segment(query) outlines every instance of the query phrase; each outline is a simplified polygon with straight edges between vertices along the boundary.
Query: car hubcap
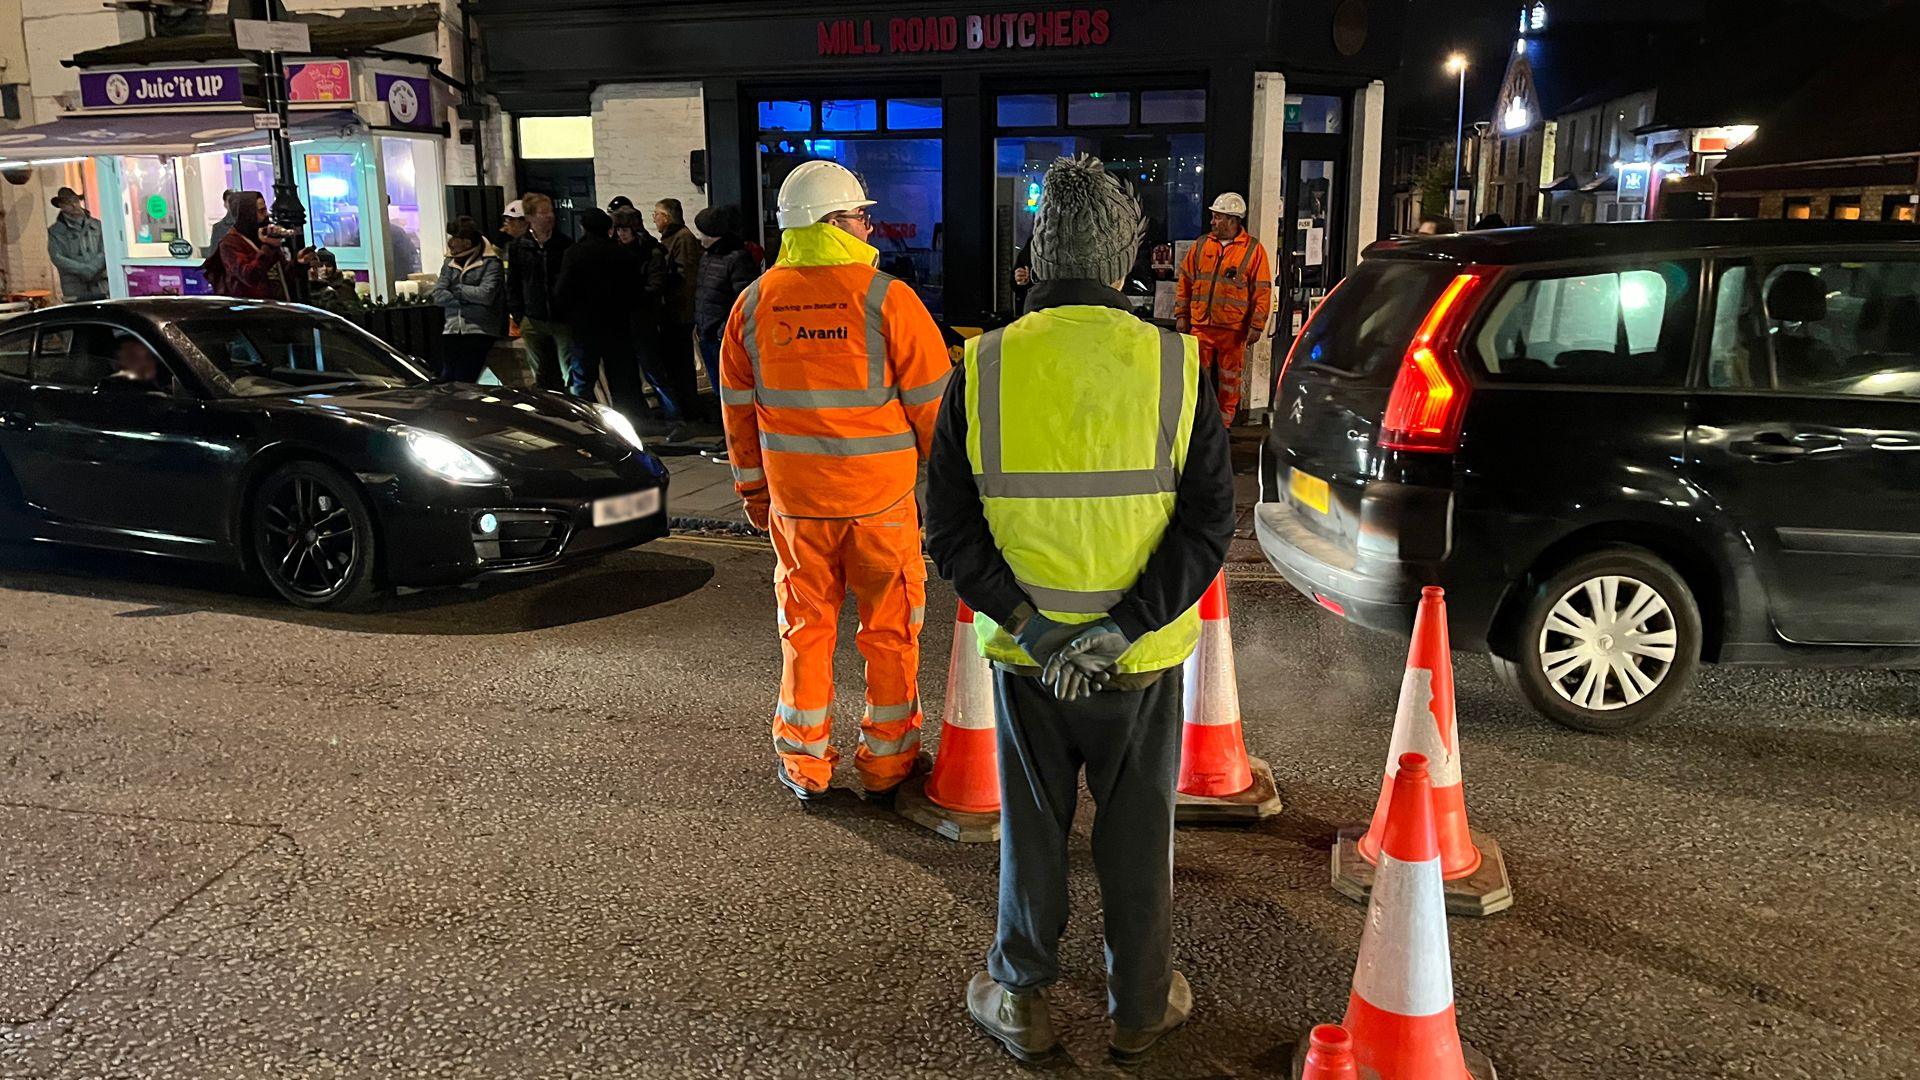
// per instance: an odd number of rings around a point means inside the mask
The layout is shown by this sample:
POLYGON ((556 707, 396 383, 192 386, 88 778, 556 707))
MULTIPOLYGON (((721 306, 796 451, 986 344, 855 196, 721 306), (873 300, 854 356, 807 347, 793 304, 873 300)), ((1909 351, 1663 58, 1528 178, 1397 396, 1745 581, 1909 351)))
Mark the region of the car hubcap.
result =
POLYGON ((1551 608, 1539 638, 1538 659, 1547 681, 1562 698, 1588 711, 1612 711, 1635 704, 1659 687, 1671 669, 1678 643, 1676 623, 1668 603, 1652 586, 1631 577, 1609 575, 1589 579, 1568 590, 1551 608))
POLYGON ((361 547, 351 516, 338 495, 323 483, 310 478, 294 477, 279 485, 264 502, 263 513, 267 540, 262 561, 281 583, 298 594, 318 599, 339 591, 347 582, 359 558, 361 547))

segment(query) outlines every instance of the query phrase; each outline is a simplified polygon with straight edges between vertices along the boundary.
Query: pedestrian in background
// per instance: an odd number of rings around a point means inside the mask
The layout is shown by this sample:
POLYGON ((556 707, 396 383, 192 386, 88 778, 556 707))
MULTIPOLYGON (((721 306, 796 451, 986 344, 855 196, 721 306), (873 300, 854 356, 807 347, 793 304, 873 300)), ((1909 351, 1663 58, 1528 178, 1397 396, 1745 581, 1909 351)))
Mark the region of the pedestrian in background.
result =
POLYGON ((1135 318, 1119 288, 1146 233, 1138 200, 1096 158, 1057 159, 1045 174, 1032 242, 1028 314, 970 341, 943 398, 927 478, 929 553, 971 609, 982 653, 993 665, 1001 797, 999 922, 987 966, 966 989, 968 1014, 1019 1059, 1038 1060, 1058 1050, 1045 990, 1059 977, 1058 941, 1069 919, 1068 849, 1082 771, 1095 804, 1092 845, 1104 919, 1113 1054, 1131 1061, 1188 1018, 1192 989, 1172 965, 1171 924, 1174 806, 1184 709, 1181 667, 1201 635, 1196 603, 1222 565, 1236 516, 1228 442, 1193 339, 1135 318))
POLYGON ((660 365, 660 328, 667 278, 667 258, 664 246, 648 232, 642 215, 622 196, 613 201, 626 204, 611 212, 614 240, 633 255, 640 267, 640 289, 630 302, 632 345, 641 371, 660 403, 658 411, 638 413, 630 417, 635 423, 653 428, 645 433, 667 435, 680 421, 686 388, 675 386, 660 365))
POLYGON ((1193 333, 1199 342, 1202 366, 1208 369, 1217 393, 1220 418, 1230 428, 1238 410, 1247 349, 1265 334, 1271 307, 1272 274, 1263 245, 1243 228, 1248 208, 1243 196, 1230 192, 1218 196, 1210 208, 1210 233, 1191 244, 1179 268, 1176 289, 1176 329, 1193 333))
POLYGON ((497 252, 505 263, 509 256, 508 248, 516 240, 528 233, 529 228, 522 201, 517 199, 506 204, 503 210, 501 220, 493 240, 497 252))
POLYGON ((233 200, 235 223, 222 239, 221 244, 203 267, 216 293, 242 299, 287 300, 290 296, 287 279, 289 268, 283 242, 288 233, 269 221, 266 200, 260 192, 244 190, 235 193, 233 200))
POLYGON ((886 804, 918 765, 922 718, 917 682, 926 582, 914 483, 932 437, 939 395, 952 368, 937 327, 919 298, 901 282, 877 271, 867 195, 854 174, 834 162, 806 161, 787 176, 777 196, 782 248, 775 266, 751 284, 728 318, 723 335, 721 397, 735 486, 753 526, 772 533, 782 669, 772 728, 778 780, 805 802, 825 797, 839 755, 833 746, 834 660, 844 595, 853 591, 860 614, 856 641, 866 663, 866 702, 854 764, 868 798, 886 804))
POLYGON ((234 219, 233 200, 236 192, 230 188, 222 192, 223 216, 212 225, 210 232, 210 237, 207 250, 211 251, 218 248, 225 235, 233 227, 234 219))
POLYGON ((500 259, 472 218, 463 216, 453 224, 446 241, 446 256, 431 297, 443 310, 442 362, 439 375, 444 381, 478 382, 494 343, 506 335, 504 272, 500 259))
POLYGON ((341 272, 333 252, 323 247, 305 249, 294 260, 308 274, 308 292, 306 302, 337 314, 348 315, 364 311, 366 306, 359 295, 355 279, 341 272))
POLYGON ((507 259, 507 308, 510 317, 517 323, 540 389, 564 393, 569 388, 563 360, 571 348, 571 334, 555 312, 555 291, 563 260, 571 241, 556 229, 556 215, 551 197, 532 191, 519 199, 527 225, 527 232, 512 242, 507 259))
POLYGON ((655 203, 653 221, 666 252, 668 273, 661 320, 659 368, 663 377, 682 390, 682 420, 691 426, 702 419, 698 411, 694 353, 695 293, 702 250, 698 239, 686 225, 680 200, 668 198, 655 203))
POLYGON ((695 227, 705 248, 699 266, 695 295, 695 324, 701 356, 715 397, 713 415, 719 415, 718 394, 721 383, 719 367, 722 332, 736 300, 759 274, 759 268, 740 235, 737 207, 707 207, 696 214, 695 227))
POLYGON ((641 265, 633 252, 615 242, 611 235, 613 224, 607 212, 591 207, 580 215, 582 238, 567 251, 556 287, 556 303, 570 330, 567 372, 572 396, 594 401, 597 384, 604 369, 610 403, 630 416, 644 408, 632 338, 631 308, 643 287, 641 265))
POLYGON ((57 270, 63 301, 74 302, 106 299, 109 294, 107 283, 108 275, 101 223, 89 214, 83 197, 71 187, 60 187, 50 203, 60 211, 47 231, 47 243, 50 260, 57 270))

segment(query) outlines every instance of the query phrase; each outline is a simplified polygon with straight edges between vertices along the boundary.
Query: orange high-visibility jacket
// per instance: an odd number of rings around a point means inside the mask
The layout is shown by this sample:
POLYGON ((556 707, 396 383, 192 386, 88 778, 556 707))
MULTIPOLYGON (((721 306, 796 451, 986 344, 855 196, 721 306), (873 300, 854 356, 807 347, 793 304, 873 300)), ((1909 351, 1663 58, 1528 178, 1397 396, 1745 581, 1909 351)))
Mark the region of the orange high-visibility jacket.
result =
POLYGON ((866 517, 884 510, 914 489, 919 462, 929 453, 939 402, 952 368, 941 334, 921 301, 907 285, 874 269, 879 252, 841 229, 823 223, 785 232, 777 265, 752 284, 735 304, 722 338, 721 397, 736 490, 743 500, 769 499, 773 511, 789 517, 830 518, 866 517))
POLYGON ((1264 331, 1271 309, 1271 270, 1263 246, 1244 229, 1237 238, 1224 245, 1210 234, 1191 244, 1179 269, 1176 294, 1176 313, 1187 318, 1191 326, 1264 331))

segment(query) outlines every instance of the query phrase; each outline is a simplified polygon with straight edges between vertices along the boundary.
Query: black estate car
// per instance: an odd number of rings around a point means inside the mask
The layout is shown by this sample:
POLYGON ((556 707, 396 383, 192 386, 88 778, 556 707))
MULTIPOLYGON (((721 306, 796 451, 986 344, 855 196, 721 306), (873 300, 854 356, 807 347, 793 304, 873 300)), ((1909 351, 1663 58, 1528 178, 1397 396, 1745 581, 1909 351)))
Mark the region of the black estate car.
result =
POLYGON ((619 412, 553 394, 479 385, 433 383, 415 363, 347 320, 306 306, 206 298, 158 298, 59 306, 0 324, 0 536, 234 564, 257 570, 292 603, 321 608, 360 601, 382 586, 450 584, 480 576, 536 570, 644 542, 666 533, 666 471, 619 412))
POLYGON ((1279 573, 1322 606, 1366 627, 1408 633, 1421 585, 1446 587, 1455 646, 1490 650, 1500 676, 1547 716, 1581 730, 1627 730, 1673 705, 1699 661, 1913 665, 1920 657, 1920 229, 1908 224, 1710 220, 1521 228, 1380 242, 1312 315, 1286 357, 1262 454, 1257 534, 1279 573))

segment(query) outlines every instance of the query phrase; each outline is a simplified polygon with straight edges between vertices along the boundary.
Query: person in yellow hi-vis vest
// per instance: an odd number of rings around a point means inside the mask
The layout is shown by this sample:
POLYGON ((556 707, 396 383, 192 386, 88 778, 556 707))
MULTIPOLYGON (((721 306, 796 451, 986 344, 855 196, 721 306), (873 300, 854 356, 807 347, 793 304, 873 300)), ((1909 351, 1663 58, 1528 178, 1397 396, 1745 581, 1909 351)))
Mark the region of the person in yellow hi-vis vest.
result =
POLYGON ((1228 438, 1192 337, 1156 328, 1132 315, 1117 286, 1134 261, 1145 231, 1137 198, 1095 158, 1055 161, 1045 176, 1031 248, 1032 287, 1022 319, 970 341, 941 405, 928 472, 928 547, 940 572, 974 611, 980 649, 994 667, 1002 814, 998 931, 986 967, 966 988, 969 1014, 1018 1058, 1035 1061, 1058 1051, 1044 991, 1058 976, 1057 940, 1068 919, 1067 847, 1082 766, 1096 805, 1093 847, 1104 907, 1114 1054, 1131 1060, 1186 1020, 1192 991, 1171 960, 1171 881, 1174 797, 1183 715, 1182 666, 1201 631, 1195 605, 1222 565, 1235 518, 1228 438))

